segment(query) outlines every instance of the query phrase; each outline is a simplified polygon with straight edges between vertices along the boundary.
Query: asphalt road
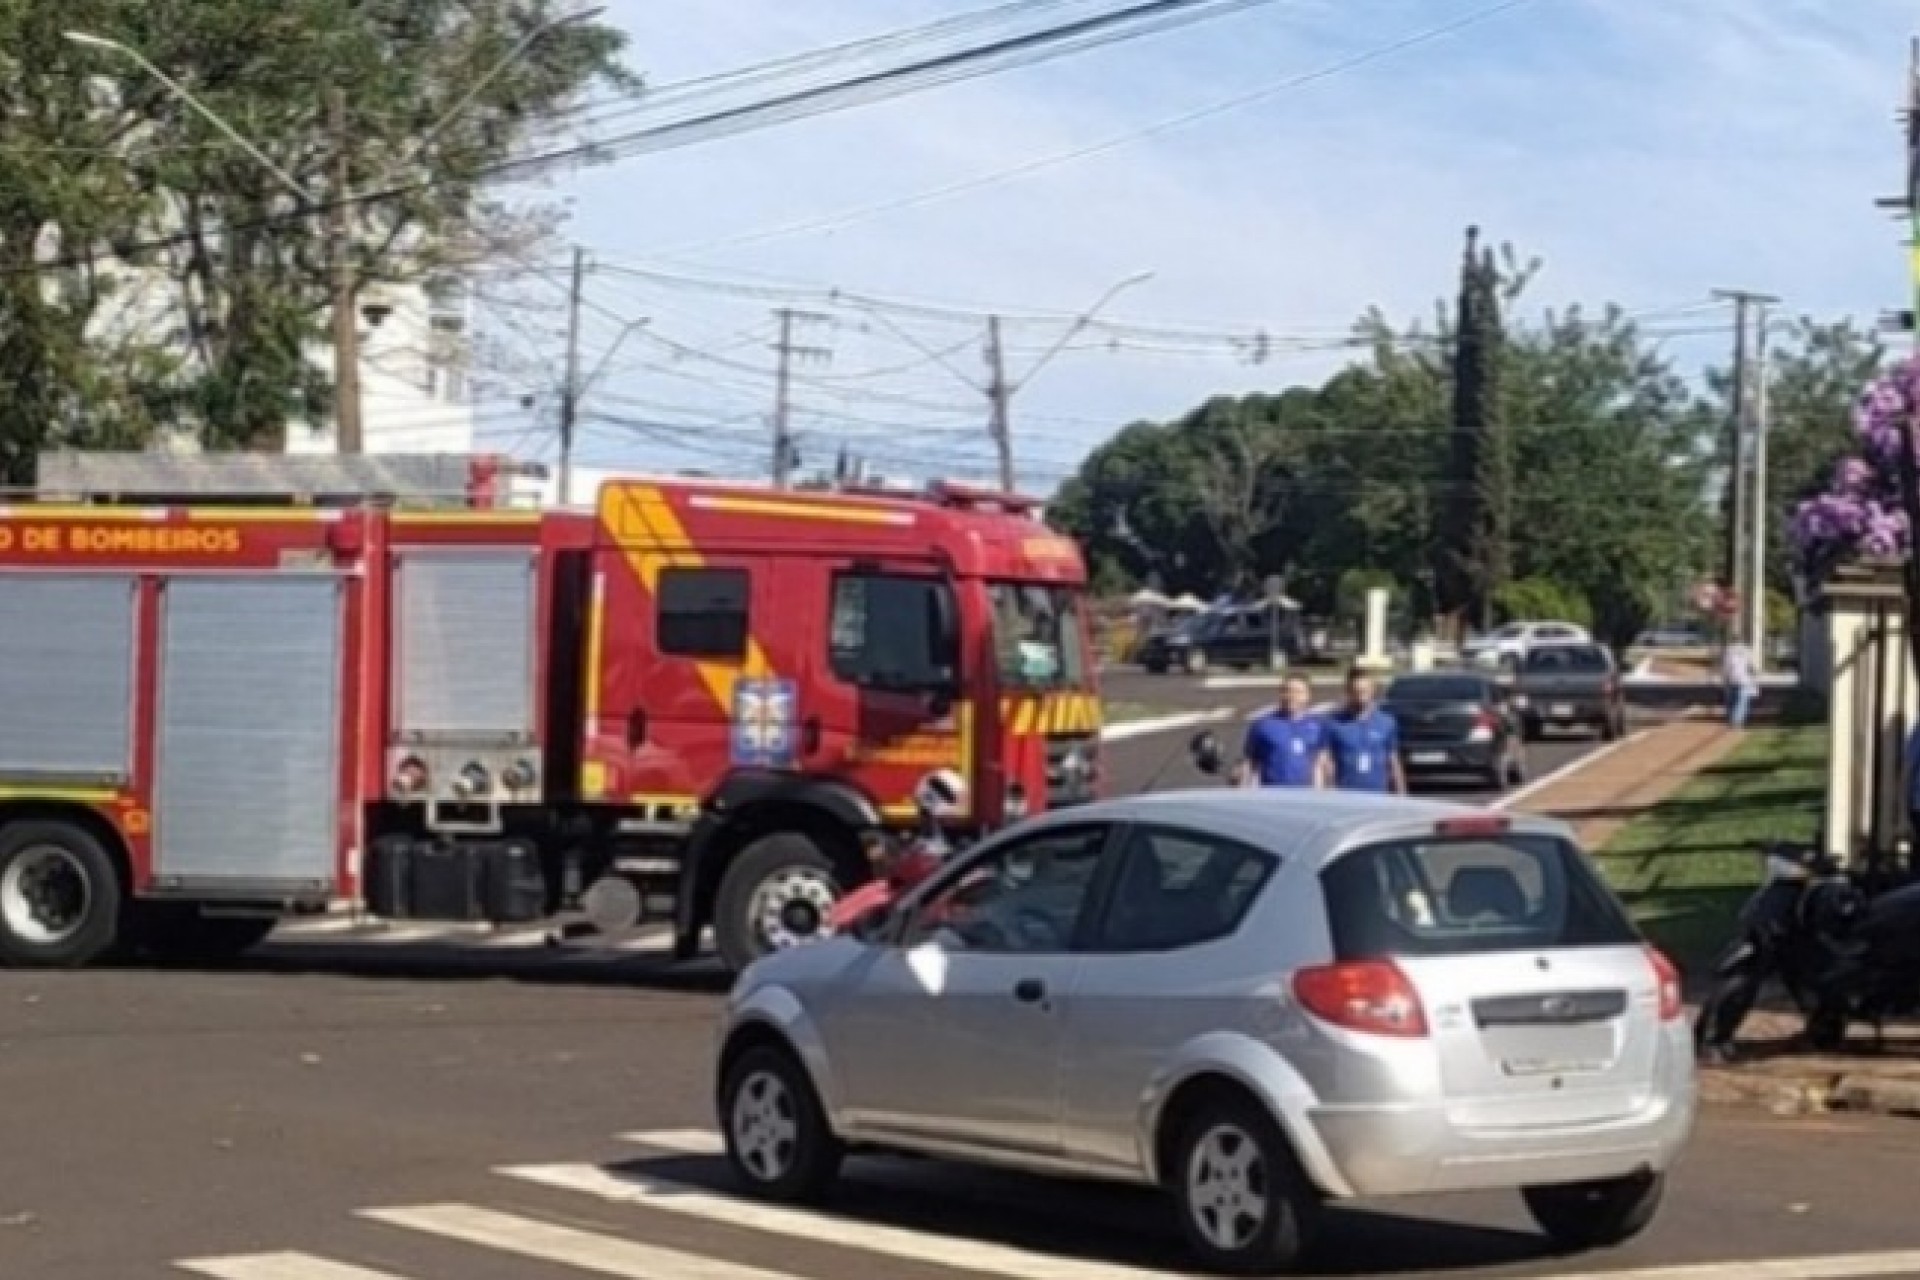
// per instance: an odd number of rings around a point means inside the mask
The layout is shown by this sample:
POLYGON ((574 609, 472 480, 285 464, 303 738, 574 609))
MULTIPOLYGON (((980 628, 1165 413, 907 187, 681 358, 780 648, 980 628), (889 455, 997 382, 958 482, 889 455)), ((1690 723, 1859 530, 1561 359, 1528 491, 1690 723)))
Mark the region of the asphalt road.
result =
MULTIPOLYGON (((833 1280, 865 1274, 904 1280, 1001 1277, 1041 1280, 1135 1280, 1186 1265, 1159 1202, 1141 1193, 893 1162, 858 1162, 835 1214, 770 1214, 733 1198, 711 1149, 708 1065, 724 981, 711 964, 673 968, 657 938, 547 949, 535 934, 483 935, 430 926, 362 937, 306 932, 277 941, 243 967, 220 972, 118 970, 56 975, 0 972, 0 1280, 117 1280, 191 1274, 241 1280, 559 1280, 590 1275, 666 1280, 833 1280)), ((1724 1267, 1673 1280, 1739 1280, 1751 1259, 1915 1248, 1910 1274, 1920 1277, 1920 1232, 1904 1190, 1920 1151, 1920 1128, 1710 1113, 1664 1218, 1646 1241, 1602 1260, 1548 1258, 1510 1195, 1343 1212, 1319 1266, 1327 1274, 1539 1277, 1692 1264, 1724 1267)), ((1111 744, 1115 787, 1206 785, 1183 760, 1184 732, 1111 744)), ((1799 1277, 1903 1274, 1886 1262, 1801 1269, 1799 1277)), ((1537 776, 1589 747, 1542 743, 1531 759, 1537 776)), ((1235 694, 1229 730, 1269 695, 1235 694)))
MULTIPOLYGON (((620 982, 491 980, 395 978, 372 969, 327 972, 0 974, 0 1275, 9 1280, 135 1280, 193 1274, 257 1280, 806 1280, 885 1275, 891 1280, 1137 1280, 1186 1266, 1160 1202, 1143 1193, 893 1162, 857 1162, 835 1213, 767 1213, 733 1198, 710 1146, 707 1066, 718 993, 658 981, 650 964, 629 961, 620 982)), ((1341 1213, 1315 1269, 1319 1274, 1549 1277, 1705 1265, 1679 1280, 1741 1280, 1756 1260, 1920 1249, 1909 1189, 1920 1141, 1912 1122, 1784 1119, 1758 1112, 1710 1110, 1654 1231, 1630 1248, 1599 1257, 1550 1258, 1509 1194, 1360 1207, 1341 1213)), ((1778 1276, 1920 1275, 1920 1253, 1811 1265, 1778 1276)))

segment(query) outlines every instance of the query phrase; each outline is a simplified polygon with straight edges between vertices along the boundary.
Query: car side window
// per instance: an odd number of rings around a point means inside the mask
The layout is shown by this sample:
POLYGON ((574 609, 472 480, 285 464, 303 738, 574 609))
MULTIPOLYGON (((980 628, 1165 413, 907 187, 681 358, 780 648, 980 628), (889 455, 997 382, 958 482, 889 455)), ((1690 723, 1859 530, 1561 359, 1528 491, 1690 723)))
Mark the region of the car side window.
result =
POLYGON ((918 906, 900 941, 907 948, 931 944, 948 951, 996 954, 1042 954, 1072 951, 1109 835, 1109 827, 1094 824, 1041 833, 1015 842, 975 862, 918 906))
POLYGON ((1117 874, 1094 949, 1103 952, 1168 951, 1191 947, 1233 934, 1279 862, 1274 854, 1221 836, 1163 826, 1134 826, 1122 846, 1117 874))

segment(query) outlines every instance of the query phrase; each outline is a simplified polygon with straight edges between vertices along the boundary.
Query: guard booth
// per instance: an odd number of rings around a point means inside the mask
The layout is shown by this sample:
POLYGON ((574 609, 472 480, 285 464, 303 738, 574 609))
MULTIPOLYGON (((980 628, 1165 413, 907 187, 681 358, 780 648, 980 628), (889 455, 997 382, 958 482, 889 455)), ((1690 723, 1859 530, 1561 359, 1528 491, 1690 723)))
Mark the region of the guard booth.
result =
POLYGON ((1904 793, 1904 745, 1920 705, 1906 631, 1907 592, 1899 561, 1855 562, 1836 568, 1811 594, 1810 602, 1818 634, 1804 652, 1803 676, 1808 687, 1825 691, 1828 707, 1829 747, 1826 807, 1822 836, 1825 852, 1852 865, 1869 865, 1895 856, 1902 842, 1910 841, 1904 793))

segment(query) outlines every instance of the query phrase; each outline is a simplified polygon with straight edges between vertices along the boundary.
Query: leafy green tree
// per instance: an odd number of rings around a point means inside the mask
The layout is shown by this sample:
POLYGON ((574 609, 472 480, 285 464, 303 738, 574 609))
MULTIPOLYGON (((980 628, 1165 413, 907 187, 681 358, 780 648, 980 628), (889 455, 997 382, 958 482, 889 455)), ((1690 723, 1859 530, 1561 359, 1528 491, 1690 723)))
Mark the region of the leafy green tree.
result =
POLYGON ((564 109, 593 85, 630 87, 617 30, 590 22, 546 28, 563 11, 550 0, 87 0, 60 6, 0 0, 0 47, 13 62, 0 95, 9 146, 0 174, 14 208, 0 217, 0 238, 17 266, 39 254, 37 269, 0 283, 0 375, 12 400, 0 408, 0 461, 15 478, 44 444, 141 435, 157 421, 187 424, 214 447, 276 446, 290 417, 318 418, 330 410, 331 380, 312 353, 326 338, 329 290, 324 218, 271 171, 124 56, 61 38, 72 27, 131 45, 247 137, 317 203, 344 194, 332 179, 335 156, 346 155, 350 193, 403 192, 355 206, 350 222, 354 277, 363 284, 415 281, 529 248, 552 222, 551 209, 499 207, 483 193, 488 169, 564 131, 564 109), (110 292, 139 302, 122 354, 98 333, 110 292), (345 130, 336 131, 326 109, 331 89, 346 103, 345 130), (48 270, 46 245, 86 266, 48 270), (536 31, 545 33, 496 74, 507 54, 536 31), (140 253, 129 248, 156 239, 175 243, 140 253))
POLYGON ((1469 228, 1459 290, 1453 366, 1453 407, 1446 496, 1437 548, 1436 584, 1442 613, 1470 618, 1483 625, 1489 620, 1493 596, 1510 575, 1513 465, 1510 436, 1505 423, 1501 378, 1505 342, 1500 310, 1500 279, 1491 250, 1479 247, 1478 228, 1469 228))
POLYGON ((1532 577, 1519 579, 1505 584, 1495 593, 1496 618, 1501 622, 1524 620, 1550 620, 1570 622, 1588 628, 1594 622, 1591 606, 1581 591, 1544 578, 1532 577))

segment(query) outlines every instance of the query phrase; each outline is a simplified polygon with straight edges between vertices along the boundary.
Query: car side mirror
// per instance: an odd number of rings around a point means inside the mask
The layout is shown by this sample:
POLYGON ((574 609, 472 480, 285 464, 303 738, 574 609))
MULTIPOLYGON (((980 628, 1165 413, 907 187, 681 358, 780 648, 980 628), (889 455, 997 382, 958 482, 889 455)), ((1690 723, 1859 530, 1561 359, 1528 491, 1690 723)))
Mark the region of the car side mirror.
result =
POLYGON ((1195 766, 1200 772, 1210 775, 1218 774, 1224 766, 1223 752, 1217 738, 1211 731, 1202 731, 1190 740, 1189 751, 1195 766))

